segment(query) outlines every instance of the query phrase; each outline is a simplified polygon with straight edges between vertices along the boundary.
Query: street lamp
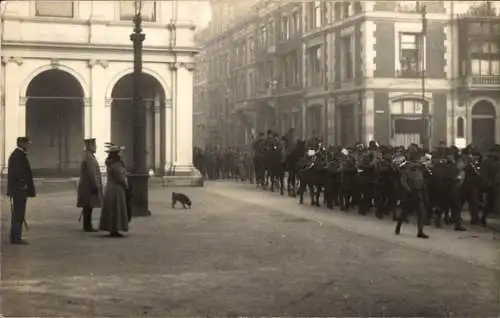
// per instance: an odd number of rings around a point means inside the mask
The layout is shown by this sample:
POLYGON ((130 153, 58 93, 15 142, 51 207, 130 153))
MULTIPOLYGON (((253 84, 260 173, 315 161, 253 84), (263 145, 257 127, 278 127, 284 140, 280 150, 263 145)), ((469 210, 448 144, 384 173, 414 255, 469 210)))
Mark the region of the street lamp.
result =
POLYGON ((425 47, 425 41, 427 30, 427 26, 426 7, 424 4, 421 9, 421 15, 422 25, 420 46, 421 54, 421 92, 422 114, 422 144, 424 148, 429 148, 430 130, 429 109, 429 105, 426 100, 426 82, 425 84, 426 76, 426 61, 425 54, 426 56, 425 47))
POLYGON ((141 94, 140 87, 142 76, 142 52, 145 35, 142 31, 142 0, 135 0, 134 6, 135 8, 135 14, 133 20, 134 25, 133 32, 130 36, 133 46, 134 69, 132 78, 133 82, 133 158, 132 172, 129 175, 128 179, 131 192, 131 207, 133 216, 146 216, 150 215, 148 208, 148 182, 149 176, 146 163, 146 113, 141 94))

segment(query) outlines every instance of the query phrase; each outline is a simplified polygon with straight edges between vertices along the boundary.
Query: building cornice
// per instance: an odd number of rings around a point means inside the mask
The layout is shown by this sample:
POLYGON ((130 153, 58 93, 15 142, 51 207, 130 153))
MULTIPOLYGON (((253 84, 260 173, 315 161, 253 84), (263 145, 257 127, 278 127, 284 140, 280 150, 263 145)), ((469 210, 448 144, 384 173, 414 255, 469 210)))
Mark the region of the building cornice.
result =
MULTIPOLYGON (((106 20, 91 18, 92 19, 69 18, 24 16, 5 15, 1 18, 5 21, 28 22, 51 24, 49 23, 73 25, 93 25, 91 24, 110 26, 130 26, 132 29, 133 23, 132 21, 118 20, 106 20)), ((173 20, 167 23, 143 21, 142 24, 144 29, 184 29, 195 30, 196 24, 185 21, 173 20)))
MULTIPOLYGON (((75 43, 45 42, 7 41, 2 42, 2 49, 7 50, 10 48, 33 50, 51 49, 55 51, 60 50, 73 50, 85 52, 92 51, 123 52, 130 52, 133 50, 132 45, 110 44, 94 44, 90 45, 86 43, 85 44, 75 43)), ((167 46, 158 46, 154 47, 146 46, 142 49, 144 53, 159 53, 184 54, 188 54, 192 55, 196 54, 200 51, 200 47, 193 47, 177 46, 173 47, 167 46)))

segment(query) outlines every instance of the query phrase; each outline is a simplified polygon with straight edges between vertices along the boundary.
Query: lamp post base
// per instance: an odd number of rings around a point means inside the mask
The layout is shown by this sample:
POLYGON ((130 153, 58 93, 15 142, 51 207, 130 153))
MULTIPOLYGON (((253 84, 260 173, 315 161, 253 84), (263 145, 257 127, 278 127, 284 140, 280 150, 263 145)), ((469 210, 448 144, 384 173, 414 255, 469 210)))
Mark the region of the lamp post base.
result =
POLYGON ((148 193, 149 173, 141 174, 133 173, 128 175, 128 180, 131 193, 131 198, 130 207, 132 211, 132 217, 150 216, 151 212, 149 211, 148 198, 148 193))

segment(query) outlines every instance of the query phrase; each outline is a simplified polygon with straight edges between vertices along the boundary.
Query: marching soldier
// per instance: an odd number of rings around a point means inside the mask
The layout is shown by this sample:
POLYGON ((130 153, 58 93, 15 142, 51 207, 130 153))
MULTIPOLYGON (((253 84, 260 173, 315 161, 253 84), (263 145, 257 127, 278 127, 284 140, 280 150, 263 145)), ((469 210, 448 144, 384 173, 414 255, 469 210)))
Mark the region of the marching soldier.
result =
POLYGON ((22 229, 23 223, 27 228, 27 224, 25 218, 26 212, 27 198, 36 196, 32 172, 30 164, 27 156, 30 140, 28 137, 19 137, 17 140, 17 147, 11 154, 8 161, 7 194, 11 202, 11 218, 10 241, 11 244, 22 245, 28 245, 27 241, 22 239, 22 229))
POLYGON ((417 237, 425 239, 430 237, 423 232, 424 224, 424 218, 425 210, 423 194, 424 196, 424 177, 422 172, 418 165, 419 165, 419 156, 418 149, 411 147, 408 152, 408 161, 403 166, 400 173, 401 173, 400 182, 402 190, 402 210, 398 218, 395 230, 396 235, 400 234, 401 227, 407 216, 413 212, 417 217, 417 237))
POLYGON ((264 154, 265 142, 264 135, 261 131, 258 136, 253 145, 254 157, 254 164, 256 183, 257 186, 264 184, 265 173, 264 158, 264 154))
POLYGON ((79 185, 78 183, 77 203, 77 207, 82 208, 81 214, 83 218, 83 231, 88 232, 96 232, 92 225, 92 214, 94 208, 99 208, 102 206, 103 188, 99 164, 95 157, 96 147, 96 139, 94 138, 84 140, 85 146, 85 152, 81 163, 79 185))
POLYGON ((321 142, 320 138, 318 136, 316 131, 313 131, 312 133, 312 137, 308 140, 306 145, 308 150, 309 149, 314 150, 318 150, 321 142))

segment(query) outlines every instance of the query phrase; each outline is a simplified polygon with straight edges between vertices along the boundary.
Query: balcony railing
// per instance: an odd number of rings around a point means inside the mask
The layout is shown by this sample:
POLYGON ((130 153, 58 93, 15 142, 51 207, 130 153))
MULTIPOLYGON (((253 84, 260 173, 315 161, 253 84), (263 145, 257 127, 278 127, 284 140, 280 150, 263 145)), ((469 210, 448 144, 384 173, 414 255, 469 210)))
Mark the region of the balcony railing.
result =
POLYGON ((476 85, 500 85, 500 75, 473 75, 469 78, 471 78, 471 84, 476 85))
POLYGON ((396 77, 399 78, 420 78, 422 75, 422 71, 420 70, 397 70, 396 73, 396 77))

